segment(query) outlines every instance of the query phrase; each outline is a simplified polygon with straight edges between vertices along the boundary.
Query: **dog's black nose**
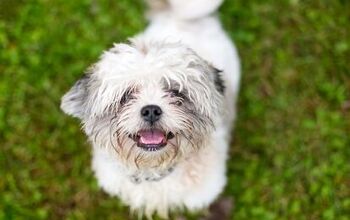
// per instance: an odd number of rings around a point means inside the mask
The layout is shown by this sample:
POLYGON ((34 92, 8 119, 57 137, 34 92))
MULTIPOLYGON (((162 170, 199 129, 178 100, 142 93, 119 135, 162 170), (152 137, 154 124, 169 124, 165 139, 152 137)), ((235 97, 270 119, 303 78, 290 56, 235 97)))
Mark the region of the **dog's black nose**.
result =
POLYGON ((141 115, 144 120, 148 122, 153 123, 159 120, 162 114, 162 111, 160 107, 156 105, 147 105, 141 109, 141 115))

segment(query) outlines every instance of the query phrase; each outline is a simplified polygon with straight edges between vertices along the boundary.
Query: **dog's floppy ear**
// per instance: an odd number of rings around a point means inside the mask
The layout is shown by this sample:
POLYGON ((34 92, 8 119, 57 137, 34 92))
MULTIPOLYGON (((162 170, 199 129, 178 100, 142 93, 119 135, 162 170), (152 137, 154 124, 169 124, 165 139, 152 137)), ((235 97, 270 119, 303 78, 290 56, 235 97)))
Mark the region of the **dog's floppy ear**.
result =
POLYGON ((208 62, 207 61, 202 59, 200 63, 199 64, 197 63, 191 62, 188 66, 191 68, 197 68, 207 74, 207 75, 214 84, 216 89, 220 94, 224 95, 225 89, 225 85, 221 75, 222 71, 213 66, 208 62))
POLYGON ((223 95, 225 92, 225 88, 226 90, 223 79, 222 78, 222 74, 221 76, 222 71, 213 67, 214 80, 215 86, 218 92, 223 95))
POLYGON ((68 92, 62 97, 61 102, 61 108, 66 114, 82 119, 84 115, 84 109, 85 109, 84 105, 86 101, 88 94, 88 85, 90 78, 89 74, 85 74, 82 78, 80 78, 68 92))

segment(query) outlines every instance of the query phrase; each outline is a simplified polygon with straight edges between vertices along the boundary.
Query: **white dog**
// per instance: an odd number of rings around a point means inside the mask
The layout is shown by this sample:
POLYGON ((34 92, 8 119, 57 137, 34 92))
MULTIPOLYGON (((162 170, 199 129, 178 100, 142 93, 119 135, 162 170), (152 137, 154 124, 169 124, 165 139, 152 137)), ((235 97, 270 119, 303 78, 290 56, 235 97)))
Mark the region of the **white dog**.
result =
POLYGON ((84 77, 80 79, 62 99, 61 107, 65 113, 81 119, 84 130, 93 146, 93 159, 92 166, 100 186, 109 194, 117 196, 133 210, 150 217, 156 212, 163 217, 167 217, 169 211, 184 208, 195 210, 204 208, 214 201, 222 191, 226 182, 226 164, 232 124, 236 113, 234 107, 239 86, 240 73, 238 56, 232 43, 223 30, 215 13, 223 0, 150 0, 150 24, 145 31, 132 39, 130 44, 115 44, 113 48, 103 53, 99 61, 88 70, 84 77))

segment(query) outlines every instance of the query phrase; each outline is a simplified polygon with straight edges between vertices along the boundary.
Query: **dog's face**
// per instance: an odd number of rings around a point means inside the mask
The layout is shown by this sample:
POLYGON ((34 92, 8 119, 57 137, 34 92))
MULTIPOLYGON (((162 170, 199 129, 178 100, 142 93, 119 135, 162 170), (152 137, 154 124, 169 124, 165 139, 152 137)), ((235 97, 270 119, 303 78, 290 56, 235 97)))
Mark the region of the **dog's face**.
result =
POLYGON ((76 83, 62 99, 61 107, 65 112, 82 120, 84 130, 95 146, 113 149, 118 157, 126 166, 138 169, 164 169, 199 150, 209 138, 220 112, 224 88, 218 71, 202 59, 191 50, 178 43, 154 43, 134 42, 130 45, 119 44, 103 54, 99 62, 92 66, 86 75, 76 83))

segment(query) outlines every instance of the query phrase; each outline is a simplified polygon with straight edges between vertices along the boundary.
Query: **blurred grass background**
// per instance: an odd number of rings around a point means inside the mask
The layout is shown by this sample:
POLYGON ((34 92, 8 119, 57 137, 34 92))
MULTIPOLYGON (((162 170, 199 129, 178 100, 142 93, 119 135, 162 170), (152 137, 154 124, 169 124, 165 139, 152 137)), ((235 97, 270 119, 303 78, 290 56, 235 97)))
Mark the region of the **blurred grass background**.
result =
MULTIPOLYGON (((242 61, 243 74, 237 123, 231 150, 231 159, 228 163, 228 184, 224 194, 234 196, 235 206, 232 218, 236 220, 267 220, 278 219, 312 220, 323 219, 350 220, 350 32, 350 2, 346 0, 325 1, 273 0, 259 1, 229 0, 220 8, 220 15, 227 32, 237 44, 242 61)), ((90 167, 90 149, 77 121, 64 115, 59 108, 60 98, 91 63, 97 60, 102 51, 116 42, 124 41, 145 27, 144 7, 141 1, 121 0, 79 0, 74 1, 54 0, 0 0, 0 219, 127 219, 128 211, 117 200, 106 195, 98 188, 90 167)))

